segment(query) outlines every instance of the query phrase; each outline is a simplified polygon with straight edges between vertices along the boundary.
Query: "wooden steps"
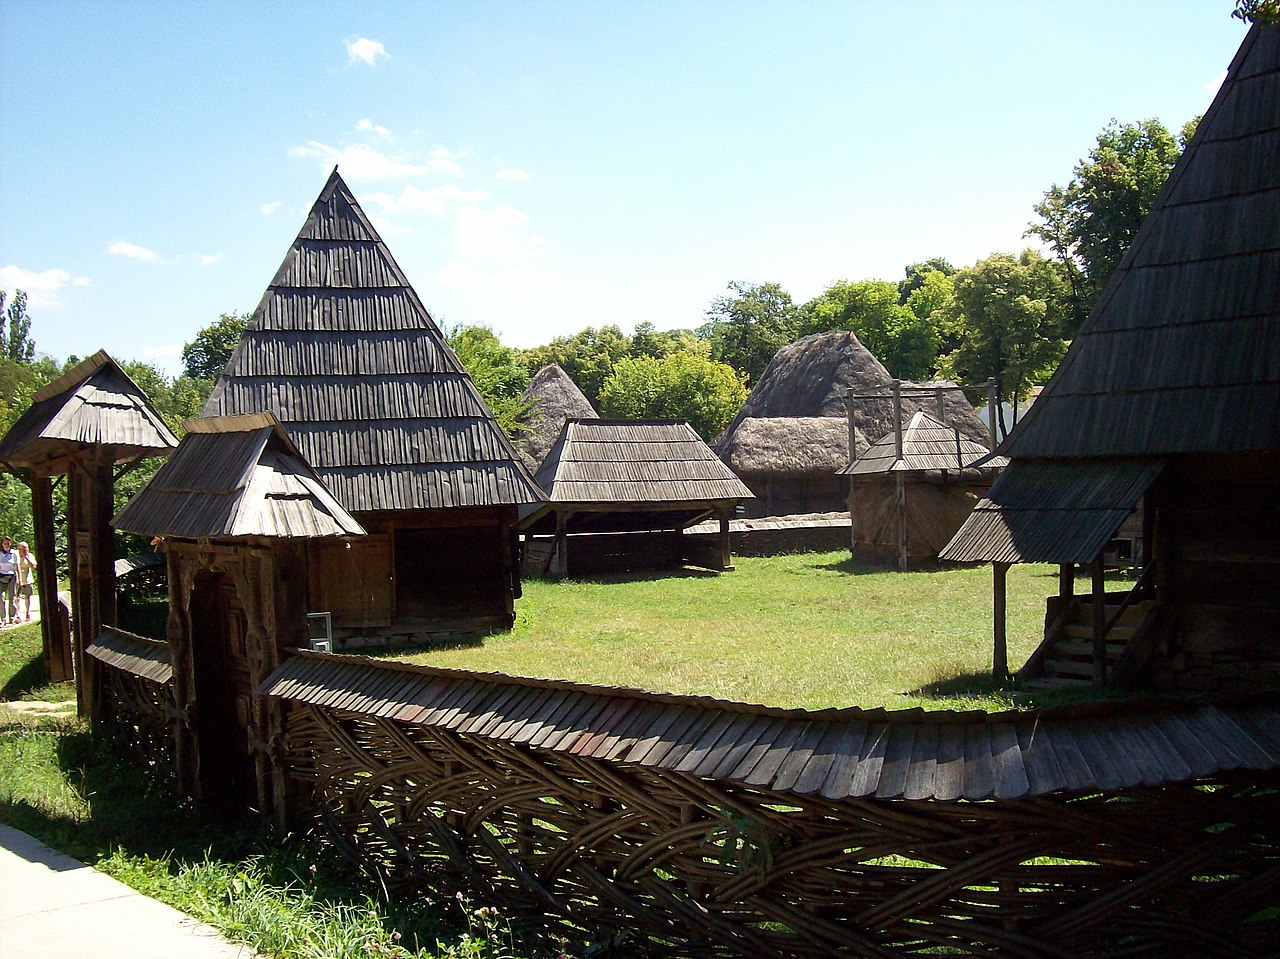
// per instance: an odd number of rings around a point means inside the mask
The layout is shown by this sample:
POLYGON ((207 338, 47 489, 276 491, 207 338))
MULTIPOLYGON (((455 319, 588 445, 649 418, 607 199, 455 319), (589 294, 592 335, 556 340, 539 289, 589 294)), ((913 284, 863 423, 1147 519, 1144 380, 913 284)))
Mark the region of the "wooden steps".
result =
MULTIPOLYGON (((1086 600, 1073 603, 1068 619, 1058 623, 1056 630, 1045 638, 1040 655, 1033 657, 1034 673, 1022 677, 1031 688, 1052 688, 1092 685, 1095 675, 1093 624, 1093 605, 1086 600)), ((1110 673, 1146 619, 1157 608, 1154 599, 1129 605, 1108 633, 1105 645, 1107 668, 1110 673)), ((1106 622, 1110 623, 1120 608, 1119 604, 1107 605, 1106 622)))

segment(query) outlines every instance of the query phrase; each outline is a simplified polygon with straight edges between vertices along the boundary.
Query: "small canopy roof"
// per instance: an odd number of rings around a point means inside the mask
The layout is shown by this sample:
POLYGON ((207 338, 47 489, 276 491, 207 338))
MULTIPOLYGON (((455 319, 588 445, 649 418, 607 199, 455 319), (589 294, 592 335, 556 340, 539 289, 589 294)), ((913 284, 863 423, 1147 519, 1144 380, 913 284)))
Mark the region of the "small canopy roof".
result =
POLYGON ((0 441, 0 460, 11 467, 23 467, 38 471, 60 459, 94 446, 113 448, 115 462, 126 462, 145 456, 167 455, 179 443, 141 389, 105 351, 99 351, 36 392, 31 405, 0 441))
POLYGON ((754 496, 687 423, 679 420, 626 420, 576 419, 567 421, 535 477, 551 502, 526 514, 521 526, 527 530, 555 529, 554 511, 575 513, 568 529, 573 532, 684 528, 706 517, 715 509, 735 505, 754 496))
POLYGON ((112 522, 116 528, 131 532, 180 538, 317 537, 364 535, 364 530, 335 499, 291 442, 272 413, 259 413, 239 416, 195 419, 185 423, 188 432, 173 455, 112 522))
POLYGON ((911 417, 902 434, 902 456, 898 457, 895 433, 891 431, 875 443, 853 463, 838 471, 842 475, 871 475, 897 472, 960 471, 977 469, 990 472, 1007 465, 1007 458, 991 455, 987 448, 962 435, 957 428, 948 427, 922 410, 917 410, 911 417))

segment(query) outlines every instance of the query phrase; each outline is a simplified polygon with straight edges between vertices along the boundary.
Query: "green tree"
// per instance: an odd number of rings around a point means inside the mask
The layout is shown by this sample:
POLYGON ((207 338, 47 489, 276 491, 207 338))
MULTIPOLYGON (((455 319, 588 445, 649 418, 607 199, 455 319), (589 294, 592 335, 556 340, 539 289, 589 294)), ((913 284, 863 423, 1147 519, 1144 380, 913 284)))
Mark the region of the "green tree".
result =
POLYGON ((1028 249, 1016 258, 1008 254, 994 254, 954 276, 953 321, 960 332, 960 344, 941 362, 942 373, 961 383, 974 384, 994 377, 999 401, 1016 404, 1025 398, 1030 388, 1048 379, 1068 346, 1062 334, 1062 278, 1060 268, 1037 252, 1028 249))
POLYGON ((446 332, 447 340, 503 429, 509 436, 513 435, 523 410, 520 402, 521 396, 530 383, 530 372, 519 362, 515 350, 502 345, 492 329, 482 325, 460 325, 446 332))
POLYGON ((632 354, 632 342, 616 324, 587 328, 572 336, 554 338, 550 344, 519 351, 518 358, 531 375, 543 366, 554 363, 560 366, 598 409, 600 389, 618 362, 632 354))
POLYGON ((645 321, 637 324, 631 338, 629 356, 646 356, 660 358, 679 352, 685 352, 703 356, 710 356, 710 346, 706 341, 700 340, 693 331, 685 329, 657 330, 653 323, 645 321))
POLYGON ((847 281, 842 279, 832 284, 819 296, 805 305, 804 333, 851 330, 868 350, 879 359, 894 377, 912 380, 928 379, 935 366, 941 341, 928 316, 921 316, 899 302, 899 284, 878 280, 847 281))
POLYGON ((898 283, 899 303, 906 306, 911 295, 924 284, 928 276, 935 273, 939 273, 947 277, 954 275, 958 270, 944 257, 934 257, 924 261, 910 264, 904 269, 905 277, 898 283))
POLYGON ((193 379, 215 381, 225 367, 235 346, 244 332, 251 317, 249 313, 240 314, 234 313, 223 313, 218 320, 198 331, 194 339, 183 347, 182 354, 185 375, 193 379))
MULTIPOLYGON (((1068 286, 1064 296, 1070 308, 1068 331, 1073 334, 1090 310, 1128 248, 1185 146, 1156 118, 1132 124, 1120 124, 1113 120, 1099 135, 1089 155, 1078 162, 1068 186, 1053 185, 1033 209, 1039 219, 1026 232, 1042 240, 1062 266, 1068 286)), ((1194 130, 1194 120, 1182 129, 1185 138, 1194 130)))
POLYGON ((675 352, 663 357, 640 356, 624 359, 617 364, 601 390, 600 409, 604 416, 630 419, 665 418, 686 420, 705 439, 710 439, 725 427, 746 400, 746 377, 729 366, 690 352, 675 352))
MULTIPOLYGON (((27 314, 27 294, 21 290, 16 290, 4 316, 4 322, 0 324, 0 333, 5 333, 2 345, 4 357, 16 363, 29 364, 34 361, 35 343, 30 337, 31 320, 27 314), (7 327, 7 331, 1 327, 7 327)), ((3 311, 7 295, 5 291, 0 291, 0 311, 3 311)))
POLYGON ((802 317, 799 307, 793 303, 791 296, 776 283, 753 284, 735 281, 728 284, 730 294, 714 299, 705 314, 707 322, 697 329, 697 335, 710 343, 710 358, 747 374, 749 382, 754 384, 778 350, 792 341, 800 334, 802 317))

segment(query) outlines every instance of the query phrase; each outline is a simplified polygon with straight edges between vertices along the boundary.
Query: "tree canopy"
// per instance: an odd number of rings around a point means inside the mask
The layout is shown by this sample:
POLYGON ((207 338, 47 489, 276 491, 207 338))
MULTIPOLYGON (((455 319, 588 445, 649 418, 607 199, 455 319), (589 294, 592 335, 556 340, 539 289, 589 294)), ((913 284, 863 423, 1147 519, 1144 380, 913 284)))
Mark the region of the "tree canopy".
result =
POLYGON ((805 305, 804 334, 849 329, 895 378, 916 380, 927 379, 936 365, 941 341, 928 316, 920 316, 899 302, 899 284, 878 280, 849 281, 841 280, 832 284, 819 296, 805 305))
POLYGON ((223 371, 236 344, 245 330, 251 317, 250 313, 238 314, 233 312, 223 314, 214 322, 198 331, 194 339, 183 347, 182 354, 185 375, 194 379, 214 381, 223 371))
POLYGON ((617 364, 601 390, 600 409, 604 416, 630 419, 663 418, 686 420, 703 438, 709 440, 722 430, 739 410, 746 399, 745 376, 727 365, 690 352, 674 352, 662 357, 640 356, 626 358, 617 364))
POLYGON ((547 345, 519 351, 520 360, 531 375, 542 367, 552 363, 559 365, 597 408, 601 388, 617 362, 632 355, 632 342, 617 325, 605 325, 597 328, 589 326, 571 336, 556 337, 547 345))
POLYGON ((791 296, 776 282, 757 284, 735 281, 727 284, 731 295, 723 295, 713 300, 705 315, 706 321, 697 331, 698 337, 710 343, 710 359, 725 364, 747 375, 749 383, 754 384, 777 351, 801 334, 802 316, 799 307, 793 303, 791 296))
POLYGON ((503 429, 509 436, 514 435, 523 411, 520 401, 521 395, 530 384, 530 373, 519 361, 515 350, 502 345, 492 328, 482 325, 460 325, 446 332, 447 340, 503 429))

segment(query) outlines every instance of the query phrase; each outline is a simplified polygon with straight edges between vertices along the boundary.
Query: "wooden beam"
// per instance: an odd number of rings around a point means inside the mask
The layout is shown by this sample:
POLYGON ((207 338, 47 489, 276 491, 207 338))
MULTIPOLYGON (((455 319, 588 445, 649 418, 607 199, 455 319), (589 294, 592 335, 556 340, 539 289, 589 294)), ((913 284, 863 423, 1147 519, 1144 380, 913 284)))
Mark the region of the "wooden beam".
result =
POLYGON ((64 682, 74 679, 74 660, 69 635, 63 627, 65 622, 59 613, 55 518, 53 513, 52 480, 47 476, 37 476, 32 481, 33 524, 34 530, 34 553, 37 563, 35 580, 41 612, 41 628, 45 674, 49 682, 64 682))
POLYGON ((995 378, 987 378, 987 400, 989 420, 989 434, 990 448, 993 452, 998 446, 997 433, 997 412, 995 378))
POLYGON ((1059 570, 1059 596, 1065 602, 1069 602, 1074 596, 1074 587, 1075 563, 1065 563, 1060 565, 1059 570))
POLYGON ((564 580, 567 576, 567 544, 568 540, 567 531, 568 512, 556 510, 556 520, 555 575, 558 580, 564 580))
POLYGON ((1106 643, 1106 600, 1103 562, 1101 555, 1091 564, 1092 580, 1092 589, 1094 676, 1095 685, 1102 686, 1106 684, 1107 678, 1106 643))
POLYGON ((993 653, 993 678, 998 682, 1004 682, 1008 677, 1006 618, 1007 574, 1010 564, 996 561, 993 565, 993 612, 994 616, 993 631, 994 648, 993 653))
POLYGON ((83 718, 88 718, 92 707, 92 679, 88 676, 90 659, 85 654, 92 602, 85 572, 88 561, 88 543, 83 534, 84 518, 84 488, 86 481, 81 472, 73 470, 67 474, 67 513, 68 575, 72 601, 72 634, 73 662, 76 680, 77 706, 78 714, 83 718))
POLYGON ((730 511, 727 507, 719 512, 719 537, 720 559, 719 566, 722 571, 728 571, 733 569, 731 550, 730 521, 730 511))

